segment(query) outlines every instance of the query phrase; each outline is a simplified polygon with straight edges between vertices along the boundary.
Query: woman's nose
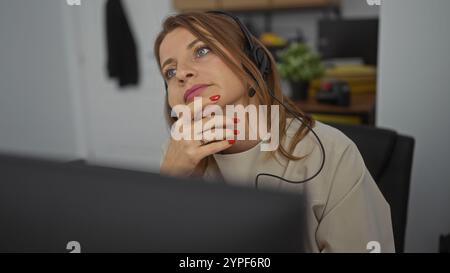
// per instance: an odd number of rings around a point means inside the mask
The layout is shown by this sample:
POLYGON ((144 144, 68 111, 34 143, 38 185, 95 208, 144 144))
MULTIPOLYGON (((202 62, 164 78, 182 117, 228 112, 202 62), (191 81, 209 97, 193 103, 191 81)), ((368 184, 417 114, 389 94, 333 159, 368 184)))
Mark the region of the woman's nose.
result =
POLYGON ((181 84, 182 83, 186 82, 188 78, 190 78, 194 77, 195 73, 196 73, 193 68, 185 67, 181 68, 179 66, 176 75, 178 76, 178 80, 181 84))

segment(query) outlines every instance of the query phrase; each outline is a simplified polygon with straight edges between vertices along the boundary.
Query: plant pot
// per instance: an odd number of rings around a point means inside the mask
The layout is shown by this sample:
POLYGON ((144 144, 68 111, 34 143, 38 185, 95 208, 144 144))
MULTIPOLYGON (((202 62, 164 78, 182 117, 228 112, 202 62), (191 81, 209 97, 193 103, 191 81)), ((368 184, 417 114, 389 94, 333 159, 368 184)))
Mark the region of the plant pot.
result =
POLYGON ((307 100, 308 96, 309 85, 309 81, 300 81, 298 82, 290 81, 291 88, 292 100, 297 101, 302 101, 307 100))

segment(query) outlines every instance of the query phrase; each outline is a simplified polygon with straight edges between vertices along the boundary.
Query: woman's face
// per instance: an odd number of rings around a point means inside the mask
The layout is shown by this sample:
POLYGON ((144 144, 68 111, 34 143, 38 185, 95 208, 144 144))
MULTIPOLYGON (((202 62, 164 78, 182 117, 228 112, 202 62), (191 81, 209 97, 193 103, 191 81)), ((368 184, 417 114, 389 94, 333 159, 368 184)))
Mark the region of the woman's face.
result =
MULTIPOLYGON (((187 104, 193 101, 193 96, 197 97, 201 96, 203 100, 207 100, 212 96, 219 95, 220 99, 217 102, 220 106, 241 104, 245 106, 248 104, 246 86, 230 68, 205 44, 199 40, 186 29, 179 27, 167 34, 160 46, 160 50, 161 70, 168 86, 168 100, 169 104, 172 108, 176 105, 183 104, 187 104), (200 89, 186 98, 187 91, 195 85, 207 85, 207 87, 200 89)), ((229 52, 220 45, 218 46, 229 56, 229 52)))

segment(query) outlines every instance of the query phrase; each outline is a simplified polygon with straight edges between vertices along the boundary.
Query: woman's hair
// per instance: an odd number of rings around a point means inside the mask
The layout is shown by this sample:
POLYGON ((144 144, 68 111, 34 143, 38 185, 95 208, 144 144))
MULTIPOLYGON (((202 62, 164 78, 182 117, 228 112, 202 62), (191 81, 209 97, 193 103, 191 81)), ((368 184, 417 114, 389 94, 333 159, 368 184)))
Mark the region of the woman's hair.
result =
MULTIPOLYGON (((166 18, 162 25, 162 29, 155 40, 154 47, 154 52, 158 67, 160 67, 160 58, 159 54, 160 46, 166 35, 178 27, 182 27, 189 31, 200 40, 210 47, 213 53, 219 56, 242 81, 256 90, 256 95, 262 105, 267 105, 269 114, 271 105, 279 105, 280 114, 279 117, 279 136, 280 144, 277 149, 271 153, 276 153, 277 151, 290 160, 299 160, 304 157, 293 156, 293 152, 296 146, 308 132, 308 128, 303 123, 293 137, 287 150, 281 145, 286 136, 286 118, 290 117, 294 118, 291 114, 285 111, 284 107, 270 96, 269 90, 272 90, 275 97, 293 110, 312 128, 316 122, 308 115, 304 113, 288 98, 282 94, 280 77, 277 70, 276 63, 270 52, 264 46, 259 40, 255 39, 252 42, 261 46, 269 57, 271 65, 271 70, 265 82, 262 75, 256 66, 245 53, 245 38, 238 24, 231 18, 226 15, 202 12, 185 12, 179 14, 170 16, 166 18), (219 44, 228 50, 232 58, 227 57, 227 54, 216 44, 219 44), (232 60, 241 60, 241 63, 236 63, 232 60)), ((166 94, 166 117, 169 127, 177 120, 169 115, 171 114, 166 94)), ((213 157, 212 156, 205 158, 198 167, 197 172, 202 174, 213 157)), ((267 128, 271 128, 269 117, 267 128)))

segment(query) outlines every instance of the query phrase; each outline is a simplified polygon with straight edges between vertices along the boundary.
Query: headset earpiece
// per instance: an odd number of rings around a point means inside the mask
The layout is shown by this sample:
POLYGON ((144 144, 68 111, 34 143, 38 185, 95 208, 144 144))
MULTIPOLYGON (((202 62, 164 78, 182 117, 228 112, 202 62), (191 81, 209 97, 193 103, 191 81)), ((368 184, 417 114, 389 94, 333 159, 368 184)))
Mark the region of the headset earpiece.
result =
POLYGON ((255 61, 254 61, 262 75, 264 79, 265 81, 266 79, 266 78, 270 72, 270 60, 269 60, 267 55, 263 48, 262 48, 258 46, 256 47, 255 47, 252 54, 255 61))
POLYGON ((223 11, 217 10, 213 11, 208 11, 208 13, 220 14, 225 15, 233 19, 237 23, 241 30, 246 40, 246 46, 245 51, 247 55, 256 66, 262 75, 265 81, 267 76, 271 71, 271 66, 270 59, 267 55, 263 48, 253 42, 253 36, 247 28, 239 19, 239 18, 232 14, 223 11))

